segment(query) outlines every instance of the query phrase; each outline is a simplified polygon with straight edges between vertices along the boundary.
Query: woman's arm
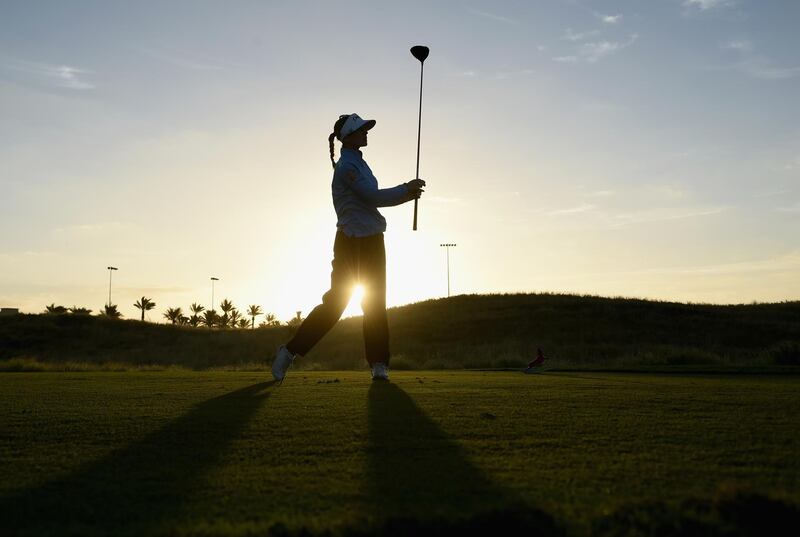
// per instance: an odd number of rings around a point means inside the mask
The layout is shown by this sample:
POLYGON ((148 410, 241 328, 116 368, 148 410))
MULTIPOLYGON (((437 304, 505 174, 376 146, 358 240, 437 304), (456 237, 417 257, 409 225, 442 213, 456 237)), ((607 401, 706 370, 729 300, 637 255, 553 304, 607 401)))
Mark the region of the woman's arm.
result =
POLYGON ((377 188, 377 184, 370 181, 360 173, 355 166, 344 166, 341 171, 337 169, 337 173, 341 173, 343 178, 343 182, 349 186, 358 196, 369 204, 375 207, 382 207, 395 206, 411 200, 419 196, 414 194, 411 188, 406 184, 402 184, 391 188, 381 189, 377 188))

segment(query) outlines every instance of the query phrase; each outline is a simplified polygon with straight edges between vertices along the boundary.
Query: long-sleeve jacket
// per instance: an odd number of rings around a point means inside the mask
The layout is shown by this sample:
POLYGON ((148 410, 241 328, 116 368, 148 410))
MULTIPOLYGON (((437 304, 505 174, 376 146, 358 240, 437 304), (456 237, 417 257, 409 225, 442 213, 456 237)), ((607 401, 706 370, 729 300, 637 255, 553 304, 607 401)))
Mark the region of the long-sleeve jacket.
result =
POLYGON ((337 215, 337 227, 350 237, 363 237, 383 233, 386 229, 386 221, 377 208, 397 205, 413 199, 405 183, 392 188, 380 189, 376 178, 362 156, 362 152, 352 149, 342 148, 340 158, 335 167, 332 183, 332 194, 334 207, 337 215))

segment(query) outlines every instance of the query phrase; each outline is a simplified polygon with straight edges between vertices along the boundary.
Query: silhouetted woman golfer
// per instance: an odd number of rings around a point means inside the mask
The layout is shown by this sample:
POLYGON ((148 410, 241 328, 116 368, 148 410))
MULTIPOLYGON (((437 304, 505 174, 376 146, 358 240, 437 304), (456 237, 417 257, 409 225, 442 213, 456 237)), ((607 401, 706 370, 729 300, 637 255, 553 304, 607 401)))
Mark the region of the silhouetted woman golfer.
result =
POLYGON ((354 285, 360 282, 364 288, 364 296, 362 300, 364 340, 367 360, 371 368, 372 380, 388 380, 389 353, 389 335, 386 308, 386 265, 383 233, 386 229, 386 221, 376 208, 398 205, 421 196, 425 182, 419 178, 388 189, 379 189, 377 180, 363 158, 360 148, 367 145, 367 132, 376 125, 376 120, 364 120, 356 114, 340 115, 329 138, 330 156, 334 170, 332 184, 333 203, 337 216, 337 231, 335 236, 330 289, 322 296, 322 303, 315 308, 304 321, 291 341, 279 348, 272 364, 272 374, 276 380, 282 381, 296 356, 304 356, 334 326, 348 304, 354 285), (334 137, 342 142, 341 156, 337 163, 334 159, 334 137))

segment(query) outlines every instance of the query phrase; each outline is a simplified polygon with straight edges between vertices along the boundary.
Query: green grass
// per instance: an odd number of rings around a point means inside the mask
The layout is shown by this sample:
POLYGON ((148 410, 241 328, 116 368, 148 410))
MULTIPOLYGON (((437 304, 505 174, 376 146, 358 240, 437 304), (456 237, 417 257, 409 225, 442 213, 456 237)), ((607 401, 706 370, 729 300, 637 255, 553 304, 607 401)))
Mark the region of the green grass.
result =
MULTIPOLYGON (((394 372, 391 384, 371 384, 366 372, 293 372, 281 387, 265 381, 265 374, 242 372, 197 372, 172 370, 156 372, 0 373, 0 535, 200 534, 251 535, 306 529, 356 534, 374 528, 412 529, 421 536, 420 523, 456 524, 467 516, 473 526, 517 523, 553 535, 645 535, 655 527, 713 528, 703 534, 717 535, 732 527, 746 533, 748 508, 787 517, 797 528, 800 498, 800 376, 662 375, 561 372, 532 376, 508 372, 394 372)), ((756 520, 760 531, 774 518, 756 520)))

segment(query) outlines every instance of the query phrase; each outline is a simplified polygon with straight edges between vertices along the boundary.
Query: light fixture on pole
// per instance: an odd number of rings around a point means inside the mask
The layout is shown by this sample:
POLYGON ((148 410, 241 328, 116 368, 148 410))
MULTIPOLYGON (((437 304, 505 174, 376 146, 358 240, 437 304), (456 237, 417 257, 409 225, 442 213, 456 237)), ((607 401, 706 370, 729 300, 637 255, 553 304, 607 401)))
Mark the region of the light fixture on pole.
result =
POLYGON ((118 270, 118 268, 117 267, 109 266, 107 268, 109 271, 109 289, 108 306, 110 307, 112 303, 111 300, 111 288, 112 272, 118 270))
POLYGON ((212 286, 211 305, 211 311, 214 311, 214 283, 215 281, 219 281, 219 278, 213 277, 210 278, 212 286))
POLYGON ((450 297, 450 274, 449 251, 449 247, 457 247, 457 244, 451 243, 440 244, 440 247, 446 247, 447 263, 447 286, 448 292, 447 296, 450 297))

